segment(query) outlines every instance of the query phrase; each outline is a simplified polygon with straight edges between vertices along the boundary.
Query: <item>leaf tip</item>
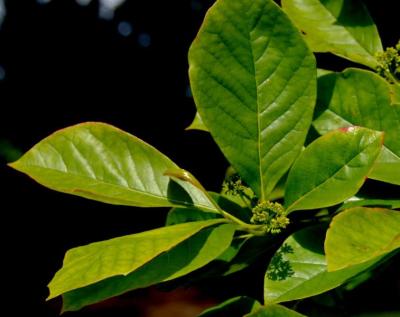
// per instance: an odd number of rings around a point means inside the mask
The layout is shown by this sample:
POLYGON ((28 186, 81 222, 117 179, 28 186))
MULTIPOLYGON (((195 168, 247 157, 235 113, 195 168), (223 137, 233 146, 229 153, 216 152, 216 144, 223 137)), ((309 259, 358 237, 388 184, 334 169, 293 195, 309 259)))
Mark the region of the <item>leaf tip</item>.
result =
POLYGON ((7 166, 15 170, 21 171, 20 170, 20 169, 18 165, 19 165, 19 160, 13 162, 7 163, 7 166))

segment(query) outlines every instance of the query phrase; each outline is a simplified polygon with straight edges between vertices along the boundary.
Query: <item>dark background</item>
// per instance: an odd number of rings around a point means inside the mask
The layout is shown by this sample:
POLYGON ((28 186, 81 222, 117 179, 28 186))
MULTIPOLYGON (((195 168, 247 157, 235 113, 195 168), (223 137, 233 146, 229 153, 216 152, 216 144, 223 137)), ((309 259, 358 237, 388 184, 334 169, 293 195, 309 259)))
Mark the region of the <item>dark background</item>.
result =
MULTIPOLYGON (((141 0, 128 0, 116 10, 114 18, 109 20, 99 18, 97 0, 86 6, 80 6, 73 0, 54 0, 48 3, 25 0, 6 0, 7 15, 0 29, 0 76, 0 103, 1 185, 1 271, 4 275, 3 294, 3 309, 10 307, 14 315, 57 316, 59 301, 44 302, 47 292, 46 285, 60 265, 65 251, 74 246, 156 227, 162 225, 167 211, 163 209, 140 209, 107 205, 51 191, 38 185, 25 176, 4 166, 19 151, 24 152, 40 140, 56 130, 77 123, 87 121, 101 121, 110 123, 135 135, 158 148, 182 167, 193 172, 206 187, 212 190, 218 190, 227 163, 207 133, 183 130, 194 117, 195 109, 190 93, 187 72, 187 51, 212 0, 153 1, 141 0), (133 30, 127 29, 119 22, 128 22, 133 30)), ((399 38, 398 15, 394 1, 372 1, 365 1, 382 35, 384 46, 393 46, 399 38)), ((331 56, 323 55, 318 58, 324 67, 339 70, 349 64, 331 56)), ((375 282, 363 292, 373 292, 376 299, 386 286, 375 282)), ((86 309, 81 316, 103 316, 104 310, 86 309)), ((371 309, 387 309, 393 294, 380 303, 376 303, 371 309)), ((216 297, 223 287, 219 286, 200 298, 216 297)), ((368 307, 369 303, 361 295, 352 300, 368 307)), ((132 306, 125 311, 127 316, 134 316, 132 306)), ((382 283, 394 283, 393 278, 387 277, 382 283)), ((111 310, 116 317, 124 314, 111 310)))

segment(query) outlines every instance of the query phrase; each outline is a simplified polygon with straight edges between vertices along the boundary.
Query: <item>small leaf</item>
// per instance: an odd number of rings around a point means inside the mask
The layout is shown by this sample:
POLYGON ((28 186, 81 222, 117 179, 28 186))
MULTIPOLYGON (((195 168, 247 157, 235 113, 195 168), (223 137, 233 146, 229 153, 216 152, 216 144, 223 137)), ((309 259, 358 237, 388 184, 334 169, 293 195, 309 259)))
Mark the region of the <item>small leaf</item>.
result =
POLYGON ((384 148, 379 156, 369 177, 378 180, 400 185, 400 140, 398 136, 400 133, 400 105, 394 105, 392 101, 392 88, 384 79, 371 72, 359 69, 348 69, 341 73, 334 73, 318 80, 318 106, 316 111, 318 114, 314 120, 313 125, 320 134, 324 134, 331 130, 354 125, 385 132, 384 148))
POLYGON ((189 72, 194 99, 201 117, 217 143, 234 168, 261 199, 267 199, 276 184, 287 171, 301 150, 309 128, 315 101, 316 77, 315 59, 296 28, 278 6, 271 0, 244 0, 238 1, 218 0, 208 12, 203 24, 189 51, 189 72))
POLYGON ((271 305, 267 305, 262 307, 258 310, 256 312, 245 315, 244 317, 307 317, 290 309, 289 309, 284 306, 280 305, 273 304, 271 305))
POLYGON ((41 184, 54 190, 112 204, 146 207, 179 206, 194 206, 213 211, 214 207, 198 189, 188 184, 179 185, 163 175, 166 170, 178 167, 168 158, 151 146, 139 139, 127 133, 112 126, 102 123, 83 123, 57 131, 37 144, 20 159, 9 165, 30 176, 41 184))
POLYGON ((372 206, 375 207, 384 207, 388 209, 395 209, 400 208, 400 200, 398 199, 366 199, 355 197, 353 198, 355 199, 349 199, 348 201, 344 202, 342 206, 337 210, 340 211, 351 208, 356 207, 372 206))
POLYGON ((353 196, 361 186, 372 167, 381 150, 383 141, 383 133, 359 127, 348 127, 350 128, 341 129, 330 132, 311 143, 301 154, 294 164, 289 174, 285 194, 285 202, 288 212, 298 210, 313 209, 331 206, 339 203, 353 196))
POLYGON ((400 212, 381 208, 354 207, 343 212, 334 217, 328 230, 325 243, 325 251, 327 256, 328 268, 329 271, 335 271, 361 263, 364 263, 386 254, 400 247, 400 212))
POLYGON ((378 65, 374 54, 383 51, 381 41, 377 29, 366 8, 360 0, 282 0, 282 7, 294 23, 302 32, 305 39, 314 52, 330 52, 337 55, 373 68, 378 65))
POLYGON ((238 316, 243 316, 248 313, 254 312, 260 308, 261 304, 257 300, 244 296, 240 296, 227 300, 219 305, 208 309, 199 315, 197 317, 217 317, 238 316))
POLYGON ((304 229, 293 234, 285 240, 281 247, 275 254, 270 263, 265 276, 264 287, 264 295, 265 303, 277 303, 301 299, 313 296, 335 288, 341 285, 354 276, 376 264, 381 258, 372 261, 334 272, 328 272, 326 260, 324 252, 324 241, 326 228, 318 226, 304 229))
POLYGON ((184 130, 198 130, 208 132, 208 130, 203 121, 199 113, 197 111, 195 117, 193 120, 193 122, 184 130))
POLYGON ((49 285, 50 293, 49 299, 53 298, 57 296, 72 290, 87 286, 108 278, 119 275, 127 275, 153 259, 162 253, 169 250, 178 244, 192 236, 203 229, 224 222, 224 220, 218 219, 199 222, 194 222, 161 228, 100 242, 93 243, 88 245, 75 248, 70 250, 66 253, 62 268, 58 271, 49 285))

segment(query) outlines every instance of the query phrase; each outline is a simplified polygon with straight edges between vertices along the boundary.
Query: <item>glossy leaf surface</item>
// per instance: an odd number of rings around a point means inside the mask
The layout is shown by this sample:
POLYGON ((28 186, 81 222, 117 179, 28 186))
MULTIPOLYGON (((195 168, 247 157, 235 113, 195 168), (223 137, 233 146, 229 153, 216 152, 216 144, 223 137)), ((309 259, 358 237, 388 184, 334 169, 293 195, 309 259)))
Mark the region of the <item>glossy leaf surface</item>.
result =
POLYGON ((366 8, 360 0, 282 0, 282 6, 284 10, 302 32, 307 42, 314 52, 329 52, 373 68, 377 65, 375 54, 383 50, 379 35, 377 29, 366 8))
POLYGON ((393 105, 392 94, 392 90, 389 84, 382 78, 371 72, 359 69, 348 69, 341 73, 335 73, 319 79, 318 84, 318 99, 317 116, 313 123, 314 126, 319 133, 323 134, 334 129, 354 125, 385 132, 384 147, 369 177, 378 180, 400 185, 400 105, 393 105))
POLYGON ((309 127, 315 101, 316 79, 316 69, 314 57, 296 29, 288 18, 272 0, 243 0, 239 1, 219 0, 210 9, 198 34, 190 49, 189 55, 191 87, 196 104, 201 117, 219 146, 234 168, 243 178, 260 198, 266 199, 276 184, 289 168, 301 150, 309 127))
POLYGON ((344 283, 350 278, 357 275, 373 265, 381 259, 376 259, 372 261, 334 272, 328 272, 326 260, 324 252, 324 239, 326 229, 319 226, 304 229, 294 234, 287 238, 280 248, 275 254, 270 263, 265 276, 264 289, 264 293, 265 303, 276 303, 301 299, 317 295, 337 287, 344 283))
POLYGON ((369 261, 386 254, 400 247, 400 212, 381 208, 356 207, 346 210, 334 217, 328 230, 325 243, 325 250, 327 257, 329 271, 335 271, 369 261))
POLYGON ((160 255, 142 266, 135 271, 125 276, 118 276, 112 277, 86 287, 74 290, 63 295, 63 311, 69 311, 79 310, 83 307, 137 288, 147 287, 154 284, 171 280, 187 274, 207 264, 223 253, 229 246, 232 240, 235 226, 228 224, 224 224, 219 226, 205 229, 179 244, 170 250, 160 255))
POLYGON ((209 220, 205 221, 188 223, 156 229, 136 234, 120 237, 75 248, 68 251, 65 256, 62 268, 58 271, 49 285, 50 293, 49 299, 57 296, 72 290, 87 286, 113 276, 122 275, 127 275, 153 259, 162 253, 169 250, 178 244, 192 236, 203 229, 223 222, 225 220, 209 220))
POLYGON ((54 190, 108 203, 123 205, 147 207, 176 206, 196 206, 210 210, 215 210, 213 206, 200 190, 189 184, 179 185, 164 174, 166 170, 177 167, 171 160, 151 146, 139 139, 123 131, 104 123, 84 123, 57 131, 37 144, 17 161, 11 164, 12 167, 28 175, 41 184, 54 190))
POLYGON ((285 194, 285 204, 289 212, 296 210, 321 208, 331 206, 341 202, 353 196, 361 186, 372 167, 381 150, 383 141, 383 134, 380 132, 358 127, 348 127, 350 128, 341 129, 330 132, 319 138, 309 145, 301 154, 293 166, 289 174, 285 194))

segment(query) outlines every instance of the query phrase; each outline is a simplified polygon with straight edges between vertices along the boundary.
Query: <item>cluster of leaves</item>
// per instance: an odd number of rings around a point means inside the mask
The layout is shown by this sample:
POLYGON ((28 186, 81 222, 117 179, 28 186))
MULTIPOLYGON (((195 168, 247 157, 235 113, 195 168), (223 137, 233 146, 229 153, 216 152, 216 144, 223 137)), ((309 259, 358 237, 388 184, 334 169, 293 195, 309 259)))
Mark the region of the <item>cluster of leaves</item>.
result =
POLYGON ((211 270, 216 262, 225 264, 218 274, 226 275, 243 269, 267 249, 281 243, 264 274, 264 305, 251 298, 238 297, 205 312, 201 316, 303 316, 279 303, 310 297, 333 289, 390 258, 400 248, 400 199, 386 200, 371 192, 369 198, 358 194, 367 178, 400 186, 400 87, 395 80, 385 80, 398 75, 398 59, 391 50, 384 53, 376 27, 362 3, 357 0, 282 0, 282 9, 271 0, 217 0, 209 11, 189 53, 191 87, 198 111, 192 127, 209 132, 239 176, 228 179, 221 194, 208 192, 194 177, 151 146, 129 134, 103 123, 85 123, 61 130, 41 141, 11 166, 52 189, 111 204, 146 207, 170 207, 166 227, 74 248, 66 253, 63 265, 49 284, 50 298, 63 295, 63 311, 72 311, 127 291, 182 277, 201 268, 211 270), (340 73, 317 69, 314 53, 329 52, 370 68, 370 70, 350 68, 340 73), (303 220, 296 222, 296 215, 302 215, 303 220))

